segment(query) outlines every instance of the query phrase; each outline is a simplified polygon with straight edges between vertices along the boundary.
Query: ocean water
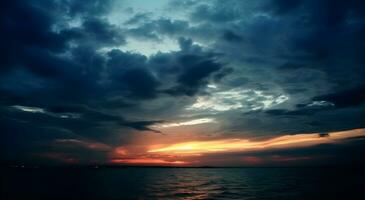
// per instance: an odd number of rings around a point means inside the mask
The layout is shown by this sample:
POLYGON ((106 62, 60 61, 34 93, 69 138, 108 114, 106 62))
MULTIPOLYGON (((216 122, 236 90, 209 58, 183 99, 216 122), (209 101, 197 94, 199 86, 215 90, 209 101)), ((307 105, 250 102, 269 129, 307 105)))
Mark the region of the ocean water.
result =
POLYGON ((100 199, 104 200, 113 199, 127 200, 132 199, 365 199, 365 179, 363 169, 329 168, 108 168, 90 169, 86 168, 76 169, 55 168, 51 169, 13 169, 7 168, 1 170, 1 199, 22 199, 26 200, 33 199, 76 199, 80 200, 87 199, 100 199))

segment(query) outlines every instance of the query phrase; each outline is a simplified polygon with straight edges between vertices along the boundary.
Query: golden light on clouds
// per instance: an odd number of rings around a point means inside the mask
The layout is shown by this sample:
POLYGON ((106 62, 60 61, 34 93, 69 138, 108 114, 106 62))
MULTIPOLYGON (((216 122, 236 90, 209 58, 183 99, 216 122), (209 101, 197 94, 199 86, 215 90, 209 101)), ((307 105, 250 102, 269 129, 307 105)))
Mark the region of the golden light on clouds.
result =
POLYGON ((262 151, 267 151, 279 149, 304 148, 322 144, 331 144, 340 143, 352 138, 365 137, 365 129, 355 129, 346 131, 325 133, 315 133, 286 135, 270 138, 263 139, 225 138, 210 140, 204 139, 190 140, 187 138, 170 138, 162 143, 160 141, 115 147, 110 153, 109 162, 113 164, 130 165, 144 165, 167 166, 188 166, 213 165, 223 163, 228 163, 232 165, 238 164, 253 165, 261 165, 270 162, 305 162, 312 159, 317 159, 322 158, 317 155, 309 155, 293 156, 279 155, 257 156, 250 154, 244 155, 241 157, 229 156, 227 153, 245 152, 250 153, 254 153, 262 151))
POLYGON ((193 141, 178 143, 159 148, 152 148, 147 152, 152 153, 183 154, 197 154, 225 152, 237 152, 246 151, 265 150, 275 148, 288 148, 303 147, 327 143, 333 143, 341 141, 341 140, 356 137, 365 136, 365 129, 356 129, 352 130, 339 132, 334 132, 326 134, 313 133, 311 134, 301 134, 289 135, 281 136, 265 140, 255 141, 247 139, 223 139, 204 141, 193 141))

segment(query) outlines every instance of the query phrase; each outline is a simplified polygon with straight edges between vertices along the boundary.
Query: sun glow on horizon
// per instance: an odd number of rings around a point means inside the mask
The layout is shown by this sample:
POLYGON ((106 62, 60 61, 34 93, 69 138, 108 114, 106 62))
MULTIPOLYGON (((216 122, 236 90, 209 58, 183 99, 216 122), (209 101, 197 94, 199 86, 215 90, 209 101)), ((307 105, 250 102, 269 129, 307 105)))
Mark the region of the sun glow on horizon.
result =
POLYGON ((347 139, 355 137, 365 136, 365 129, 353 129, 355 130, 328 133, 328 136, 324 137, 320 133, 303 134, 289 135, 281 136, 266 140, 257 141, 253 141, 246 139, 224 139, 205 141, 193 141, 178 143, 170 145, 160 148, 152 148, 147 152, 152 153, 183 154, 199 154, 219 152, 235 152, 248 151, 263 150, 275 148, 288 148, 303 147, 327 143, 334 143, 344 139, 347 139))

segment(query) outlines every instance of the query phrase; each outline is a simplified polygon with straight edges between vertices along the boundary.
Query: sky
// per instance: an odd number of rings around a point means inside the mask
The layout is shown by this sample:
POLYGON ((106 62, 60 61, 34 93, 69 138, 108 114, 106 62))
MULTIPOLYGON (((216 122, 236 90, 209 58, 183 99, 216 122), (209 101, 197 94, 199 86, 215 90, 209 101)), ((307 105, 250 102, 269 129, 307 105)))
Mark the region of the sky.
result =
POLYGON ((5 0, 0 3, 0 160, 4 164, 47 165, 108 165, 205 166, 276 166, 353 165, 364 164, 365 135, 365 3, 361 0, 254 0, 71 0, 5 0))

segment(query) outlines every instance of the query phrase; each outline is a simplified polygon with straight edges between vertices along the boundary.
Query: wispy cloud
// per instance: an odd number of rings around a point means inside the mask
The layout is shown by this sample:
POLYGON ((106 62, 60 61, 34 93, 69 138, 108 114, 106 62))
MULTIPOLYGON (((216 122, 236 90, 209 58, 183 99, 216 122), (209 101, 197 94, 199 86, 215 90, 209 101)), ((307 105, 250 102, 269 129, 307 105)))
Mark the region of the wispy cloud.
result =
POLYGON ((178 127, 180 126, 189 126, 202 124, 211 123, 217 123, 217 121, 213 118, 199 118, 201 119, 196 119, 188 121, 179 122, 173 123, 167 123, 158 125, 155 127, 162 128, 178 127))
POLYGON ((267 109, 284 102, 290 98, 287 96, 282 94, 278 95, 266 94, 265 92, 257 90, 249 90, 241 88, 235 88, 230 90, 226 91, 213 92, 212 94, 205 96, 199 96, 194 104, 188 107, 187 106, 187 110, 220 111, 238 110, 249 111, 254 110, 267 109))
POLYGON ((14 105, 16 106, 11 106, 16 109, 24 112, 39 113, 46 113, 46 112, 43 108, 35 107, 24 106, 18 105, 14 105))
POLYGON ((111 149, 112 148, 108 145, 98 142, 87 141, 76 139, 56 139, 54 142, 55 145, 65 147, 80 147, 85 148, 90 150, 101 151, 107 151, 111 149))

